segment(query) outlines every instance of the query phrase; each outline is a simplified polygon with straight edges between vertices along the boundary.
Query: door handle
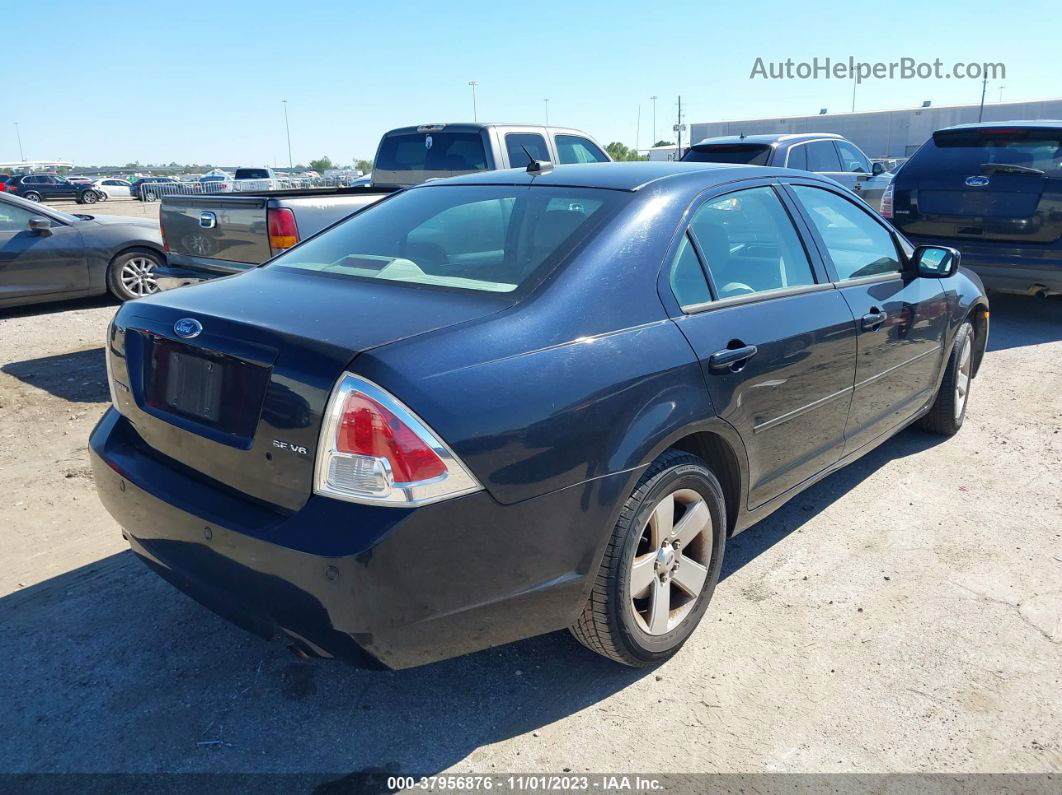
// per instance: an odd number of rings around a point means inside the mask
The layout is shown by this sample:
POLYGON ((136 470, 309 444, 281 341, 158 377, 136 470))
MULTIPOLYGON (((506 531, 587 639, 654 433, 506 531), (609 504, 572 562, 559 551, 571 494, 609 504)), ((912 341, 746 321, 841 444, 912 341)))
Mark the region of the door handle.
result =
POLYGON ((727 369, 738 364, 742 364, 756 354, 758 350, 755 345, 747 345, 742 347, 731 349, 723 349, 712 354, 709 359, 709 367, 712 369, 727 369))
POLYGON ((862 317, 862 326, 863 330, 871 331, 875 331, 884 323, 888 316, 886 312, 882 311, 872 311, 862 317))

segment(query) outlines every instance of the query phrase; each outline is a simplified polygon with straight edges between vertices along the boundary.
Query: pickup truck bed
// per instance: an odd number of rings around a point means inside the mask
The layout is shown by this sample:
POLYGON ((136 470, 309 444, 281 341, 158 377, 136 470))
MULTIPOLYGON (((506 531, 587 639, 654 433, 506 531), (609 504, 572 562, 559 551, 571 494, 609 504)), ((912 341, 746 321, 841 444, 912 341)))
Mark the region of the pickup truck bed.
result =
POLYGON ((160 287, 165 289, 241 272, 263 263, 281 250, 271 248, 269 226, 271 216, 278 214, 294 218, 298 239, 302 240, 394 192, 397 188, 360 186, 349 188, 286 190, 233 194, 181 195, 163 196, 159 220, 167 247, 167 265, 156 272, 160 287))

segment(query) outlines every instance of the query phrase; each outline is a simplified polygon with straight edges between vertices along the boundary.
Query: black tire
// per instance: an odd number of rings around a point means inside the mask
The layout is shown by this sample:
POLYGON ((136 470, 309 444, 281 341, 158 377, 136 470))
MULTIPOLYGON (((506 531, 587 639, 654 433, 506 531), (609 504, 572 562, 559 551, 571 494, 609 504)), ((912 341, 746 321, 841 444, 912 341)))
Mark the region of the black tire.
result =
POLYGON ((930 410, 920 421, 920 427, 929 432, 949 436, 954 435, 963 425, 969 401, 969 392, 972 381, 973 354, 976 335, 971 323, 967 321, 960 326, 938 391, 930 410), (959 389, 965 384, 965 392, 959 389))
POLYGON ((42 202, 42 197, 38 192, 34 191, 28 191, 21 196, 28 201, 37 202, 42 202))
POLYGON ((127 265, 131 265, 137 260, 147 260, 151 262, 150 269, 152 271, 164 263, 163 256, 154 250, 138 248, 123 252, 115 257, 110 263, 107 273, 107 280, 109 291, 117 298, 122 301, 131 300, 158 292, 158 286, 152 280, 151 284, 135 285, 131 287, 127 287, 123 280, 123 270, 127 265))
POLYGON ((85 190, 79 196, 79 203, 88 204, 95 204, 99 199, 98 195, 95 190, 85 190))
POLYGON ((656 459, 643 475, 625 504, 614 528, 596 577, 593 589, 580 617, 570 630, 576 639, 589 649, 613 660, 634 667, 653 665, 674 655, 693 632, 706 609, 718 580, 723 557, 727 525, 723 493, 717 479, 700 458, 681 451, 669 450, 656 459), (661 634, 650 634, 639 622, 631 592, 632 567, 651 515, 662 498, 680 491, 692 491, 701 497, 709 512, 711 537, 702 540, 707 575, 697 599, 690 598, 685 616, 676 626, 661 634))

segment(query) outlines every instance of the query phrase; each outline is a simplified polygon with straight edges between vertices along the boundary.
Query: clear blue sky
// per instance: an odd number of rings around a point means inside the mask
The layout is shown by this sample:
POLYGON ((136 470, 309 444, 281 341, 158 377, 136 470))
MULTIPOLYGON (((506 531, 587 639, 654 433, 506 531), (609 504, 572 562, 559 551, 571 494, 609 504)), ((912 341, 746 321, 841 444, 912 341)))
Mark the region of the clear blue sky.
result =
MULTIPOLYGON (((63 158, 86 164, 165 161, 287 165, 282 99, 288 99, 294 160, 304 162, 325 153, 338 163, 373 155, 380 134, 393 126, 472 119, 470 80, 478 80, 479 120, 542 122, 547 96, 551 123, 586 129, 604 144, 615 139, 634 146, 641 104, 640 146, 652 144, 652 95, 658 94, 656 136, 670 138, 679 93, 691 122, 849 110, 853 83, 839 80, 749 80, 756 56, 768 61, 854 58, 870 62, 913 58, 1006 63, 1007 79, 989 84, 988 101, 998 101, 1001 82, 1005 101, 1062 95, 1055 7, 1041 0, 1014 12, 996 2, 786 2, 564 2, 540 3, 439 1, 227 0, 211 3, 165 0, 4 0, 3 101, 0 113, 0 161, 19 158, 13 121, 19 122, 27 159, 63 158)), ((980 80, 869 81, 858 88, 855 107, 863 110, 979 101, 980 80)))

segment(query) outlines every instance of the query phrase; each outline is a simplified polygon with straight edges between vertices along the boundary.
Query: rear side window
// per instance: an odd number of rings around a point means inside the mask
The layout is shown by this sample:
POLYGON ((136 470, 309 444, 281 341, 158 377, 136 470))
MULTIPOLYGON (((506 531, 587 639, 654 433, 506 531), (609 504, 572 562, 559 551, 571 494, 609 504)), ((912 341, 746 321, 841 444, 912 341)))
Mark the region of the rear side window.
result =
POLYGON ((504 292, 533 287, 598 230, 631 196, 617 191, 552 187, 440 185, 414 189, 397 195, 367 209, 273 260, 267 267, 292 268, 331 276, 389 281, 429 287, 504 292))
POLYGON ((758 187, 734 192, 708 202, 696 212, 690 226, 705 258, 720 298, 725 298, 815 284, 812 267, 791 219, 774 190, 768 187, 758 187))
POLYGON ((938 131, 903 166, 902 173, 904 177, 933 173, 959 174, 969 176, 1000 170, 1006 171, 1006 166, 1018 166, 1011 171, 1020 173, 1021 168, 1036 169, 1053 178, 1062 177, 1062 130, 1050 130, 1006 128, 971 130, 952 130, 938 131))
POLYGON ((808 212, 826 247, 840 279, 845 280, 901 272, 901 265, 895 243, 890 233, 867 213, 851 202, 830 191, 809 186, 795 185, 793 189, 808 212))
POLYGON ((426 171, 463 172, 486 170, 488 166, 483 142, 479 133, 473 132, 444 132, 414 133, 384 137, 374 166, 376 171, 426 171))
POLYGON ((842 170, 833 141, 814 141, 806 144, 808 164, 807 169, 814 172, 836 172, 842 170))
POLYGON ((708 302, 711 298, 707 281, 700 264, 699 259, 687 233, 683 238, 672 264, 670 274, 670 283, 673 292, 680 305, 684 307, 708 302))
POLYGON ((797 169, 804 170, 808 170, 807 149, 803 144, 790 149, 788 154, 787 167, 797 169))
POLYGON ((602 150, 591 141, 583 137, 570 135, 556 135, 555 140, 560 164, 571 164, 601 162, 608 162, 609 158, 602 150))
POLYGON ((540 161, 547 161, 551 159, 544 137, 540 134, 530 133, 510 133, 505 136, 506 147, 510 166, 516 168, 525 168, 530 162, 527 152, 530 152, 531 156, 540 161))
POLYGON ((681 159, 687 162, 709 162, 756 165, 767 165, 772 151, 771 146, 760 144, 713 144, 704 146, 699 146, 689 150, 681 159))

